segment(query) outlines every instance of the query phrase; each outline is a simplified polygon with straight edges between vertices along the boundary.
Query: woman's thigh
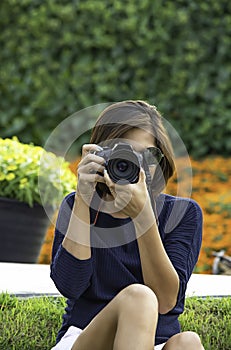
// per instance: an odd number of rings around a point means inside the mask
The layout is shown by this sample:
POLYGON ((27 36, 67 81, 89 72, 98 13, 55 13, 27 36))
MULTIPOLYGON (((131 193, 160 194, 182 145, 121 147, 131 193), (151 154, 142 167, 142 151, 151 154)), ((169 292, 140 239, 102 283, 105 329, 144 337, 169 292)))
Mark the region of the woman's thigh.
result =
POLYGON ((117 326, 117 303, 115 298, 102 310, 98 313, 84 330, 78 328, 73 326, 69 327, 68 331, 64 335, 58 344, 50 350, 84 350, 94 348, 94 350, 99 350, 103 349, 105 344, 107 344, 107 349, 112 350, 117 326))
POLYGON ((94 348, 94 350, 100 350, 105 349, 105 344, 108 350, 112 350, 116 338, 117 341, 127 342, 128 332, 130 339, 130 346, 134 341, 136 345, 137 330, 140 329, 142 336, 147 333, 148 337, 153 340, 154 334, 152 334, 154 325, 158 316, 158 306, 157 299, 153 292, 146 286, 137 284, 133 284, 125 288, 99 312, 77 338, 71 350, 84 350, 94 348), (128 330, 124 333, 124 327, 128 330), (145 326, 145 330, 141 328, 145 326))
MULTIPOLYGON (((137 330, 140 329, 140 335, 148 334, 148 337, 153 340, 154 334, 152 334, 154 325, 158 316, 158 305, 156 297, 152 291, 147 287, 142 285, 135 284, 127 287, 123 290, 98 313, 84 330, 79 335, 73 336, 71 340, 76 339, 72 347, 66 347, 65 350, 84 350, 94 348, 94 350, 100 350, 105 349, 105 345, 107 346, 107 350, 112 350, 114 345, 115 337, 126 343, 128 334, 127 333, 129 328, 130 343, 133 341, 136 345, 137 330), (123 331, 125 326, 126 332, 123 331), (119 331, 119 338, 118 337, 118 329, 119 331), (146 327, 143 330, 142 327, 146 327)), ((62 350, 62 348, 56 348, 52 350, 62 350)))
MULTIPOLYGON (((50 350, 71 350, 73 345, 76 341, 78 337, 82 332, 82 330, 81 329, 74 326, 70 326, 68 330, 58 344, 50 350)), ((165 343, 158 345, 153 349, 158 350, 162 350, 165 344, 165 343)))
POLYGON ((100 350, 104 348, 105 344, 107 344, 107 349, 109 350, 113 349, 114 337, 115 337, 116 329, 117 322, 116 313, 114 302, 111 302, 96 316, 84 330, 74 326, 70 326, 69 328, 60 341, 50 350, 84 350, 94 348, 94 350, 100 350))
POLYGON ((115 297, 106 307, 97 314, 89 324, 81 333, 78 337, 71 349, 74 350, 80 350, 91 349, 94 343, 93 350, 100 350, 104 348, 107 343, 107 350, 112 350, 117 327, 118 317, 118 308, 117 297, 115 297))

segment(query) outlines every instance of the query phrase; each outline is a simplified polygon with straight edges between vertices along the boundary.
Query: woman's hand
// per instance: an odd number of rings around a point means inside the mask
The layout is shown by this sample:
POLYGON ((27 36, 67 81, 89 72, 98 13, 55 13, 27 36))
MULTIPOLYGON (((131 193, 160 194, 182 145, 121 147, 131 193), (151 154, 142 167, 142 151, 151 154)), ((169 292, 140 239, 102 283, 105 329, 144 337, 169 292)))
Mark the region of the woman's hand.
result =
POLYGON ((134 184, 121 185, 113 183, 108 174, 106 170, 104 172, 104 176, 106 184, 109 188, 111 193, 114 198, 114 204, 116 208, 124 214, 132 218, 133 219, 137 217, 143 210, 147 213, 148 212, 152 214, 153 210, 152 209, 150 198, 147 188, 145 180, 145 174, 143 169, 141 168, 138 182, 134 184))
POLYGON ((78 178, 77 191, 76 195, 81 197, 85 202, 89 206, 93 196, 95 188, 97 182, 106 183, 103 175, 98 174, 104 172, 104 165, 105 161, 104 158, 97 156, 94 152, 98 151, 102 148, 94 144, 85 144, 82 148, 82 158, 78 166, 77 172, 78 178))

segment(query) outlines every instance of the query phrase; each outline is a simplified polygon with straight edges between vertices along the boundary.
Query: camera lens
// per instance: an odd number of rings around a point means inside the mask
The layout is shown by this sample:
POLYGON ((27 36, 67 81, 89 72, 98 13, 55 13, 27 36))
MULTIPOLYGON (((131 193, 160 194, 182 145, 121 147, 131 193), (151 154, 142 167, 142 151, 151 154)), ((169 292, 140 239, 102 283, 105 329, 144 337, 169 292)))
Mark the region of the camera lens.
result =
POLYGON ((114 158, 109 160, 107 165, 108 173, 113 182, 120 182, 120 184, 133 183, 137 182, 138 180, 140 169, 139 165, 134 161, 136 160, 130 160, 118 158, 114 158))
POLYGON ((121 184, 134 183, 138 182, 141 164, 143 159, 141 155, 133 151, 133 149, 131 145, 124 143, 117 143, 113 148, 107 160, 106 165, 107 170, 108 174, 112 181, 116 183, 118 182, 121 184))
POLYGON ((119 172, 123 172, 127 171, 129 165, 127 164, 129 163, 123 160, 119 160, 117 164, 116 165, 119 172))
POLYGON ((132 153, 131 152, 126 154, 121 152, 120 154, 116 154, 116 158, 110 158, 107 164, 107 167, 108 173, 113 182, 120 182, 120 184, 133 183, 137 182, 139 177, 140 167, 139 162, 136 156, 132 153))

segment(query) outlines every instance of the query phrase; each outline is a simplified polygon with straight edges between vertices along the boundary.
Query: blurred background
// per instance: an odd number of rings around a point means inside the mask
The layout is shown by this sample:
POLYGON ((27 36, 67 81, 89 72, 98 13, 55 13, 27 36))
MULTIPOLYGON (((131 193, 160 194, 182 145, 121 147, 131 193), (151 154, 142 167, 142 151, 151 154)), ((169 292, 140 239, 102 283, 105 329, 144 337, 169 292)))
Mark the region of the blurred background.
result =
MULTIPOLYGON (((230 160, 231 144, 231 2, 226 0, 215 1, 209 0, 200 1, 196 0, 87 0, 81 1, 59 0, 2 0, 0 6, 1 15, 0 24, 0 138, 16 136, 23 142, 43 146, 50 134, 60 122, 77 111, 96 104, 119 101, 126 99, 142 99, 156 105, 163 115, 176 129, 183 141, 191 158, 194 178, 192 196, 202 207, 204 214, 204 238, 200 257, 195 272, 212 273, 213 251, 224 249, 227 254, 231 254, 230 228, 231 224, 231 164, 230 160)), ((89 141, 89 133, 84 133, 76 142, 69 159, 72 168, 75 169, 82 143, 89 141)), ((49 263, 53 228, 50 228, 40 258, 40 262, 49 263)), ((81 129, 86 121, 82 118, 78 118, 75 130, 81 129)), ((174 194, 176 184, 173 179, 166 191, 174 194)), ((62 137, 68 139, 68 133, 62 137)))

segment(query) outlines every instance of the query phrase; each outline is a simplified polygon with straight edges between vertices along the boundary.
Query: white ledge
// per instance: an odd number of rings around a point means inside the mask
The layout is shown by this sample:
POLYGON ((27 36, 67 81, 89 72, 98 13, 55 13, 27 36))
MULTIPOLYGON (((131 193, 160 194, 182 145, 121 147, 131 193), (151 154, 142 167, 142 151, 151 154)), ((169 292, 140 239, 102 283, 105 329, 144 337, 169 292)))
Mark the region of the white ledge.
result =
POLYGON ((220 275, 198 274, 192 274, 192 275, 188 283, 186 292, 186 296, 198 296, 202 297, 209 296, 218 297, 227 296, 231 296, 231 276, 220 275))
MULTIPOLYGON (((44 295, 59 296, 60 294, 50 277, 50 266, 41 264, 32 264, 8 263, 0 262, 0 293, 4 292, 21 296, 35 296, 44 295)), ((197 296, 203 297, 208 296, 218 297, 227 296, 231 296, 231 276, 197 274, 193 274, 189 280, 186 292, 186 297, 197 296)))

